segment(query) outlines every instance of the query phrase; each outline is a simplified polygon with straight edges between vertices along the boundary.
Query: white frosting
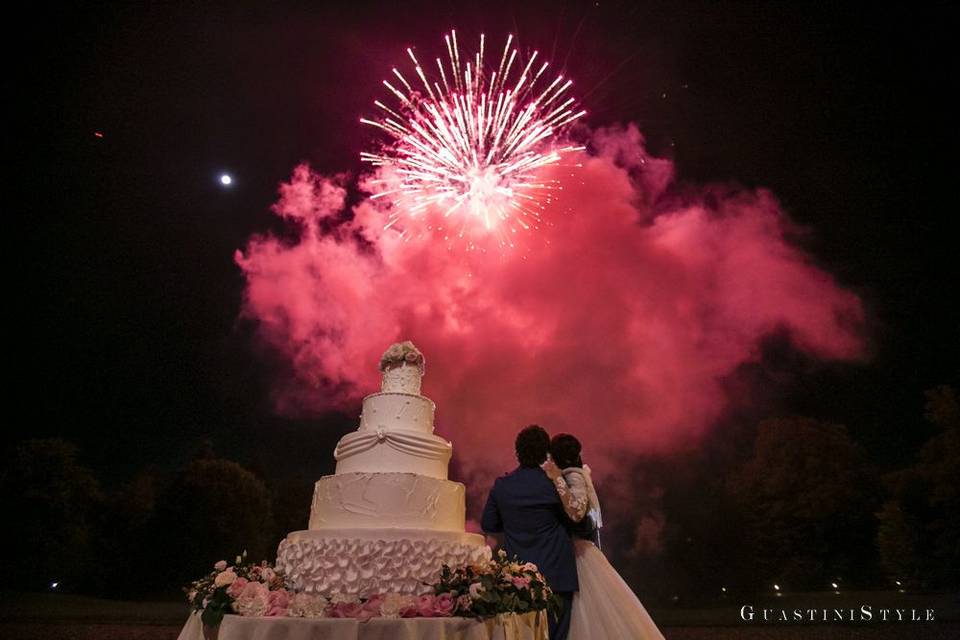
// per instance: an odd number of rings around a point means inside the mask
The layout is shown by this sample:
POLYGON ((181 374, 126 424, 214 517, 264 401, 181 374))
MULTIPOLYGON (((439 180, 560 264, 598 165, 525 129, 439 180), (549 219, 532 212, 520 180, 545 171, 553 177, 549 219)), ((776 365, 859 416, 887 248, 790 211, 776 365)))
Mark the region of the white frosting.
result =
POLYGON ((404 393, 378 393, 366 397, 363 402, 363 407, 359 429, 363 431, 368 430, 383 430, 387 431, 398 429, 421 431, 428 434, 433 432, 435 405, 431 400, 423 396, 404 393))
POLYGON ((427 435, 420 432, 395 429, 397 430, 358 431, 345 435, 338 443, 333 456, 337 459, 336 474, 389 472, 417 474, 445 480, 447 476, 448 463, 452 454, 452 445, 441 437, 431 434, 427 435))
POLYGON ((465 522, 465 490, 463 484, 409 473, 345 473, 321 478, 315 485, 309 528, 313 530, 336 528, 398 528, 437 531, 463 531, 465 522))
POLYGON ((398 366, 394 366, 382 373, 382 384, 381 391, 387 393, 395 392, 416 395, 420 395, 421 383, 423 374, 421 369, 418 365, 405 362, 398 366))
POLYGON ((453 566, 488 561, 491 555, 482 535, 457 532, 425 532, 414 530, 345 530, 305 531, 291 533, 278 547, 277 565, 298 590, 327 596, 339 593, 363 595, 382 593, 424 594, 432 591, 428 584, 437 581, 443 564, 453 566))

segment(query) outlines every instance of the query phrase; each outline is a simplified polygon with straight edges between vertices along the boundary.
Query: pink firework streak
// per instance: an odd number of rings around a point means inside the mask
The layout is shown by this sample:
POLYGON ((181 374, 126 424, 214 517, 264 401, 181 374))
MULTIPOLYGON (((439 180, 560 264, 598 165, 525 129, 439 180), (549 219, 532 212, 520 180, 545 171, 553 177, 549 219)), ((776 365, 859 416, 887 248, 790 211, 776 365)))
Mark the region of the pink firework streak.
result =
POLYGON ((445 37, 448 55, 447 66, 436 57, 438 77, 430 80, 411 49, 406 49, 420 82, 413 85, 394 67, 395 82, 383 82, 399 103, 393 108, 378 100, 373 103, 383 114, 377 119, 360 118, 362 123, 377 127, 391 136, 379 153, 361 153, 361 159, 383 169, 380 177, 368 183, 376 189, 373 199, 387 197, 392 205, 386 227, 399 226, 404 236, 434 231, 449 244, 462 240, 468 250, 480 248, 482 237, 495 237, 501 248, 514 247, 516 234, 539 229, 544 224, 543 214, 561 186, 556 179, 542 174, 543 169, 584 148, 560 142, 565 126, 586 114, 567 93, 573 82, 558 75, 550 82, 544 76, 550 63, 539 62, 536 50, 523 65, 509 35, 496 70, 484 67, 485 37, 481 34, 478 51, 463 61, 454 31, 445 37))

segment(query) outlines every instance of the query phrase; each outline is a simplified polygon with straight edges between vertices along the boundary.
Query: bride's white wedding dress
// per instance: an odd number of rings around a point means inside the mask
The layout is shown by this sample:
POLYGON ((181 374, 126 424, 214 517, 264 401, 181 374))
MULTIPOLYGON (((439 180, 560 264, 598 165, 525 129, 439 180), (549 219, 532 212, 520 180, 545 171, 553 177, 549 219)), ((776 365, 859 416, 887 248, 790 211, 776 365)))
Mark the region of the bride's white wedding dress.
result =
MULTIPOLYGON (((593 542, 575 537, 574 542, 579 585, 579 591, 574 594, 568 640, 624 640, 628 639, 647 640, 664 640, 663 636, 637 597, 593 542)), ((563 476, 573 500, 564 500, 565 505, 572 504, 577 511, 586 508, 586 517, 592 519, 598 529, 602 524, 599 501, 594 489, 589 468, 585 464, 584 468, 572 467, 563 470, 563 476)), ((563 491, 558 482, 558 490, 563 491)))

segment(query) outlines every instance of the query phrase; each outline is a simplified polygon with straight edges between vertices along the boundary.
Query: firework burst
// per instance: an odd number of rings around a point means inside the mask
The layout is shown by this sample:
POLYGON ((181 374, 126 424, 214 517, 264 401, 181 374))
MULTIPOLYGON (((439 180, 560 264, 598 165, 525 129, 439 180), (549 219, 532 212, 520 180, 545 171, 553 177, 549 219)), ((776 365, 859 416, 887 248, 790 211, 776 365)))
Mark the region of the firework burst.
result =
POLYGON ((438 232, 447 240, 463 239, 471 249, 480 236, 494 234, 501 247, 514 246, 515 233, 540 229, 545 209, 561 186, 556 179, 545 176, 544 168, 561 163, 565 156, 584 148, 562 142, 561 135, 567 125, 586 114, 567 93, 573 82, 559 75, 551 81, 544 77, 550 63, 539 61, 536 51, 523 64, 511 34, 507 39, 497 67, 485 67, 485 37, 480 35, 479 48, 471 58, 462 58, 455 31, 446 36, 447 61, 436 58, 437 75, 429 78, 412 50, 407 48, 417 78, 412 83, 396 68, 392 69, 394 79, 382 81, 397 102, 392 107, 378 100, 374 102, 380 114, 377 118, 361 118, 361 123, 379 128, 389 136, 375 153, 362 152, 361 159, 385 170, 373 183, 377 191, 372 198, 388 198, 392 204, 386 228, 399 223, 408 238, 412 230, 438 232))

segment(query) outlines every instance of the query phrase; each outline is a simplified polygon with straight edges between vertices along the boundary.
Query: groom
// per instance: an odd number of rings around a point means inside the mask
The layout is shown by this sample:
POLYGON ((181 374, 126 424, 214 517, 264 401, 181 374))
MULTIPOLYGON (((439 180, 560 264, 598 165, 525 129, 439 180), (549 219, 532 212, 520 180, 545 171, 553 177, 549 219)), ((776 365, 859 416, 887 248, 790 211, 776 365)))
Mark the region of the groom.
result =
POLYGON ((482 528, 486 533, 505 533, 505 549, 509 557, 515 556, 522 562, 533 562, 546 578, 549 586, 562 599, 562 608, 557 619, 549 617, 550 640, 565 640, 568 633, 573 595, 578 589, 577 569, 572 541, 565 525, 565 516, 562 504, 555 487, 540 466, 546 461, 550 441, 547 432, 536 424, 522 429, 516 439, 515 448, 520 467, 496 480, 487 499, 482 518, 482 528))

